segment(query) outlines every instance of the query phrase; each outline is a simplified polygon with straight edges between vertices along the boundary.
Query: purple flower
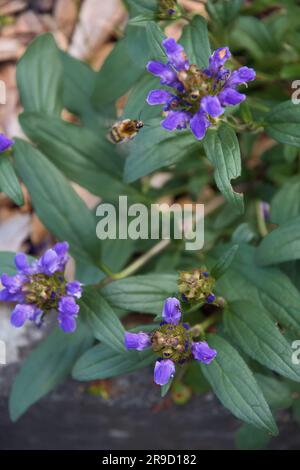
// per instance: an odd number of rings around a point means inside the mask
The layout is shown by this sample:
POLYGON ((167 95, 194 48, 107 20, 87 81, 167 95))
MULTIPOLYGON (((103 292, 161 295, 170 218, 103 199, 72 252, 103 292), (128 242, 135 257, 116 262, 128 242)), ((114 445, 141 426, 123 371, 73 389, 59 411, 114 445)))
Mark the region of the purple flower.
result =
POLYGON ((17 304, 13 310, 11 316, 11 321, 12 325, 18 328, 23 326, 26 320, 30 320, 34 321, 36 320, 38 316, 42 314, 42 311, 35 306, 34 305, 18 304, 17 304))
POLYGON ((160 125, 169 131, 180 130, 189 127, 198 140, 202 140, 209 126, 218 125, 218 119, 224 112, 226 106, 234 106, 245 100, 246 96, 237 91, 237 87, 255 78, 255 71, 247 67, 242 67, 233 72, 224 66, 231 55, 228 47, 222 47, 213 52, 209 60, 209 65, 207 69, 201 70, 194 64, 190 64, 182 46, 172 38, 168 38, 161 42, 166 52, 167 64, 156 61, 149 62, 147 66, 148 71, 161 79, 161 84, 173 88, 172 92, 164 90, 153 90, 148 94, 147 101, 149 105, 163 105, 163 110, 166 114, 160 125))
POLYGON ((256 75, 254 70, 245 66, 243 66, 237 70, 233 71, 227 81, 226 86, 235 87, 241 84, 245 83, 249 81, 253 81, 254 80, 256 75))
POLYGON ((210 293, 206 298, 206 303, 210 304, 214 302, 216 298, 214 294, 212 293, 210 293))
POLYGON ((38 267, 38 271, 50 276, 59 271, 63 271, 67 262, 69 258, 67 252, 69 247, 67 241, 62 243, 58 243, 54 245, 52 249, 48 249, 42 256, 39 260, 37 265, 38 267))
POLYGON ((147 103, 150 105, 154 105, 163 104, 165 105, 163 109, 166 111, 177 107, 179 103, 177 96, 171 93, 166 90, 162 90, 158 89, 159 90, 152 90, 148 95, 147 99, 147 103))
POLYGON ((78 311, 79 311, 79 307, 76 302, 74 298, 70 296, 62 296, 58 303, 58 309, 61 314, 66 315, 72 316, 77 315, 78 311))
POLYGON ((188 324, 181 321, 180 301, 174 297, 170 297, 165 300, 162 316, 163 320, 158 328, 149 334, 142 332, 137 333, 125 332, 124 342, 127 350, 136 350, 141 351, 149 347, 158 355, 158 359, 155 364, 154 373, 154 382, 159 385, 166 385, 175 373, 175 364, 181 365, 194 356, 194 358, 208 364, 216 356, 216 351, 208 347, 207 343, 193 343, 193 333, 188 324))
POLYGON ((81 298, 82 293, 82 289, 81 284, 79 281, 71 281, 73 282, 68 282, 66 285, 66 291, 69 296, 72 296, 78 299, 81 298))
POLYGON ((9 149, 14 143, 13 141, 3 134, 0 134, 0 153, 1 153, 9 149))
POLYGON ((75 299, 70 296, 62 296, 58 303, 58 312, 59 310, 58 321, 60 326, 65 333, 69 333, 73 332, 76 328, 76 321, 75 319, 79 311, 79 307, 76 303, 75 299))
POLYGON ((65 333, 71 333, 75 331, 77 325, 76 322, 75 316, 66 315, 62 314, 59 314, 58 317, 58 321, 61 328, 65 333))
POLYGON ((209 347, 208 343, 203 341, 204 342, 201 342, 193 343, 191 350, 193 355, 195 359, 204 363, 205 364, 210 364, 217 354, 217 351, 209 347))
POLYGON ((232 106, 236 105, 240 103, 246 99, 246 95, 244 94, 239 93, 239 92, 232 88, 224 88, 226 89, 222 90, 218 96, 220 103, 224 106, 232 106))
POLYGON ((68 251, 69 249, 69 245, 66 241, 64 242, 60 242, 54 245, 53 248, 59 258, 59 262, 60 264, 59 266, 60 270, 64 270, 65 266, 69 259, 68 251))
POLYGON ((166 65, 156 61, 150 61, 147 66, 147 70, 154 75, 159 77, 161 79, 160 83, 163 85, 167 85, 173 87, 177 84, 180 84, 177 78, 176 72, 168 65, 166 65))
POLYGON ((202 98, 200 106, 201 106, 201 109, 214 118, 219 117, 224 111, 224 110, 221 105, 219 99, 215 96, 206 96, 202 98))
POLYGON ((190 115, 188 112, 184 111, 169 111, 169 112, 167 116, 161 123, 164 128, 168 130, 180 130, 187 127, 187 125, 190 120, 190 115))
POLYGON ((0 301, 17 303, 11 314, 11 323, 17 327, 21 327, 28 319, 40 326, 45 314, 54 310, 58 311, 58 321, 61 328, 66 332, 71 332, 75 330, 76 326, 76 317, 79 311, 79 307, 75 301, 81 297, 82 291, 81 284, 77 281, 67 282, 64 275, 64 268, 69 258, 68 253, 68 245, 66 241, 62 243, 58 243, 44 253, 40 259, 32 261, 31 265, 24 253, 17 253, 15 257, 15 263, 17 270, 17 274, 11 277, 5 273, 1 275, 1 281, 3 288, 0 292, 0 301))
POLYGON ((209 120, 207 119, 205 111, 204 111, 200 109, 192 118, 190 121, 190 127, 195 136, 198 140, 202 140, 205 136, 206 130, 211 124, 209 120))
POLYGON ((212 75, 216 74, 219 70, 224 65, 226 61, 230 58, 231 54, 228 47, 221 47, 214 51, 209 60, 209 71, 212 75))
POLYGON ((187 70, 189 67, 189 62, 182 46, 176 43, 175 39, 171 38, 166 38, 162 43, 163 46, 166 52, 169 64, 173 66, 176 70, 187 70))
POLYGON ((59 270, 60 262, 59 258, 57 254, 53 249, 48 249, 43 255, 40 259, 38 265, 39 271, 49 276, 53 275, 55 272, 59 270))
POLYGON ((175 372, 175 365, 173 361, 171 360, 162 360, 160 361, 156 361, 154 371, 154 382, 157 384, 162 386, 167 384, 172 377, 174 376, 175 372))
POLYGON ((24 253, 20 252, 21 253, 17 253, 14 259, 15 265, 18 271, 23 273, 26 274, 30 271, 30 266, 27 257, 24 253))
POLYGON ((167 323, 170 324, 175 325, 179 323, 181 316, 181 314, 180 303, 178 299, 174 297, 169 297, 171 298, 167 298, 164 304, 162 315, 163 320, 167 323))
POLYGON ((150 346, 149 336, 145 333, 142 332, 136 333, 125 332, 125 345, 127 349, 134 349, 140 351, 150 346))

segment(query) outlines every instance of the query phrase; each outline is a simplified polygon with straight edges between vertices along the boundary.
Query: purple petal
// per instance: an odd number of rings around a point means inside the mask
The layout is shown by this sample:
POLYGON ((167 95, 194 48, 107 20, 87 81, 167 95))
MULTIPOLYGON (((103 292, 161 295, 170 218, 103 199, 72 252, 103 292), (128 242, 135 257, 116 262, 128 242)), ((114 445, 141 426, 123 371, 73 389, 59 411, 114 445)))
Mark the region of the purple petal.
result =
POLYGON ((77 315, 79 311, 79 307, 76 303, 75 299, 73 297, 69 296, 63 296, 59 301, 58 305, 58 309, 61 314, 66 315, 72 316, 77 315))
POLYGON ((244 66, 232 72, 232 73, 226 82, 225 86, 228 87, 235 87, 239 85, 255 79, 256 75, 254 69, 244 66))
POLYGON ((5 288, 0 291, 0 301, 3 302, 24 302, 25 298, 23 293, 22 292, 12 293, 9 292, 9 289, 5 288))
POLYGON ((206 117, 205 112, 204 112, 200 110, 199 112, 194 115, 190 122, 190 127, 195 136, 198 140, 202 140, 205 135, 207 127, 209 127, 210 123, 206 117))
POLYGON ((187 70, 189 66, 189 62, 182 46, 176 42, 174 38, 166 38, 162 43, 167 55, 169 63, 178 70, 187 70))
POLYGON ((174 82, 177 82, 177 76, 175 71, 168 65, 155 61, 152 61, 147 64, 147 70, 154 75, 160 77, 161 79, 161 84, 166 85, 173 86, 174 82))
POLYGON ((169 111, 167 116, 161 123, 164 128, 170 131, 175 130, 179 130, 187 127, 187 125, 190 120, 190 115, 188 112, 184 111, 169 111))
POLYGON ((179 323, 181 316, 180 303, 178 299, 174 297, 170 297, 168 298, 167 298, 164 304, 162 315, 163 320, 167 323, 171 324, 176 325, 179 323))
POLYGON ((162 386, 167 384, 172 377, 174 376, 175 372, 175 365, 172 360, 167 359, 169 360, 166 360, 156 361, 154 371, 154 382, 157 384, 162 386))
POLYGON ((14 276, 10 276, 5 273, 3 273, 1 277, 1 282, 3 286, 7 288, 10 294, 15 294, 19 292, 22 288, 25 281, 26 283, 26 278, 25 276, 21 274, 17 274, 14 276))
POLYGON ((219 71, 219 70, 225 63, 229 58, 231 55, 228 47, 222 47, 214 51, 209 60, 209 67, 207 71, 205 71, 209 76, 216 75, 219 71))
POLYGON ((13 141, 3 134, 0 134, 0 152, 3 152, 10 148, 14 143, 13 141))
POLYGON ((198 343, 193 343, 191 350, 193 355, 195 359, 204 363, 205 364, 209 364, 216 357, 217 353, 217 351, 213 349, 208 346, 207 342, 196 342, 198 343))
POLYGON ((136 333, 125 332, 125 345, 127 349, 134 349, 140 351, 141 351, 150 346, 149 336, 145 333, 142 332, 136 333))
POLYGON ((69 259, 68 252, 69 248, 69 244, 66 241, 55 244, 53 247, 53 249, 57 254, 59 258, 59 264, 60 262, 59 270, 64 270, 65 265, 68 261, 69 259))
POLYGON ((26 320, 30 318, 34 313, 35 309, 36 308, 30 305, 18 304, 17 304, 13 310, 11 316, 11 324, 16 327, 18 328, 23 326, 26 320))
POLYGON ((81 298, 82 293, 82 289, 81 284, 79 281, 71 281, 73 282, 68 282, 66 285, 66 291, 69 296, 72 296, 77 298, 77 299, 81 298))
POLYGON ((214 302, 216 298, 216 296, 212 293, 210 293, 206 298, 206 303, 210 304, 214 302))
POLYGON ((267 221, 270 220, 270 204, 264 201, 263 201, 259 203, 260 209, 260 210, 264 219, 267 221))
POLYGON ((66 333, 71 333, 75 331, 77 326, 75 317, 73 316, 61 314, 58 316, 58 320, 60 328, 66 333))
POLYGON ((43 314, 43 311, 37 307, 36 306, 32 306, 33 308, 33 310, 29 317, 28 316, 29 320, 30 320, 34 322, 38 325, 40 325, 40 318, 43 314))
POLYGON ((59 270, 60 264, 60 259, 56 252, 52 249, 48 249, 39 260, 38 262, 39 270, 43 273, 49 276, 53 275, 53 274, 59 270))
POLYGON ((224 90, 219 93, 218 98, 222 105, 227 106, 232 106, 236 105, 240 103, 246 99, 246 95, 244 94, 239 93, 239 92, 232 88, 225 88, 224 90))
POLYGON ((21 253, 17 253, 14 259, 15 265, 18 270, 25 273, 29 271, 30 267, 27 257, 24 253, 20 252, 21 253))
POLYGON ((220 103, 220 102, 216 96, 206 96, 202 98, 201 103, 201 109, 208 113, 211 117, 215 118, 219 116, 224 112, 224 107, 223 109, 220 103))
POLYGON ((169 103, 167 102, 171 100, 176 97, 169 92, 165 90, 162 90, 158 89, 156 90, 152 90, 148 95, 147 99, 147 103, 150 105, 155 105, 164 104, 169 103))

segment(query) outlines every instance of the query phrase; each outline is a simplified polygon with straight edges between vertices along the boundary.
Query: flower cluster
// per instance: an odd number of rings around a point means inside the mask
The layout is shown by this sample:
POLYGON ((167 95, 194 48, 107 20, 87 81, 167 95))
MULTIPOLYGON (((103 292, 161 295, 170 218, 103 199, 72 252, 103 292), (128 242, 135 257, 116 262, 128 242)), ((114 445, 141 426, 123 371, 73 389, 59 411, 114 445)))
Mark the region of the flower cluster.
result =
POLYGON ((215 283, 215 279, 204 269, 196 269, 190 272, 181 272, 178 283, 178 288, 183 300, 191 303, 195 303, 204 302, 209 304, 214 302, 216 298, 212 291, 215 283))
POLYGON ((13 144, 13 141, 3 134, 0 134, 0 153, 4 152, 10 148, 13 144))
POLYGON ((174 17, 178 12, 178 7, 177 0, 159 0, 158 7, 159 5, 158 15, 159 19, 168 19, 174 17))
POLYGON ((81 297, 82 291, 81 284, 77 281, 67 282, 64 275, 65 266, 69 258, 68 253, 69 246, 67 242, 64 242, 55 244, 52 249, 48 249, 39 259, 34 261, 30 264, 25 254, 21 253, 16 254, 15 259, 15 263, 17 270, 17 274, 13 276, 2 274, 1 281, 3 288, 0 292, 0 301, 7 302, 17 302, 13 310, 11 316, 11 323, 16 327, 21 327, 28 320, 34 321, 37 325, 41 325, 45 314, 53 310, 58 311, 58 322, 63 331, 67 333, 72 332, 76 329, 76 317, 79 311, 79 307, 75 301, 81 297))
POLYGON ((163 109, 167 114, 161 125, 169 131, 186 128, 189 124, 191 130, 198 140, 204 139, 207 128, 217 123, 218 119, 224 112, 226 106, 234 106, 245 100, 246 95, 236 90, 239 85, 255 79, 255 71, 245 66, 233 71, 225 68, 225 63, 231 55, 228 47, 222 47, 213 52, 209 60, 209 65, 207 69, 202 70, 196 65, 190 63, 181 45, 177 44, 173 38, 167 38, 162 43, 168 59, 167 65, 157 61, 150 61, 147 66, 148 71, 161 79, 160 84, 172 88, 172 91, 164 89, 151 90, 147 98, 148 105, 163 105, 163 109))
POLYGON ((177 298, 171 297, 165 301, 162 315, 163 319, 159 329, 149 334, 142 332, 137 333, 125 332, 125 345, 127 349, 134 349, 140 351, 151 346, 153 350, 159 357, 155 364, 154 373, 154 379, 155 383, 162 386, 167 384, 175 374, 176 364, 182 364, 192 357, 196 360, 208 364, 214 359, 217 353, 215 350, 210 348, 206 342, 194 342, 192 331, 187 324, 181 322, 181 312, 180 303, 177 298))

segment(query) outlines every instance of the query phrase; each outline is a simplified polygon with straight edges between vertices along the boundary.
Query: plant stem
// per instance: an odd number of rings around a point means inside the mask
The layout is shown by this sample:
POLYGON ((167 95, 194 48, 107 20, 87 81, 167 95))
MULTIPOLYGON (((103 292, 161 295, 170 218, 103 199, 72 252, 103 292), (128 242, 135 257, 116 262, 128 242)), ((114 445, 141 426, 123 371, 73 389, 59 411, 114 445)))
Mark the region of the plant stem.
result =
POLYGON ((118 279, 122 279, 129 276, 133 274, 149 261, 151 259, 163 250, 171 243, 171 239, 166 239, 168 240, 162 240, 153 247, 146 253, 136 260, 126 268, 118 273, 111 275, 114 280, 118 279))
MULTIPOLYGON (((155 256, 169 246, 172 240, 170 239, 166 239, 159 242, 148 251, 123 270, 117 273, 113 273, 106 265, 101 262, 98 263, 98 267, 108 276, 95 286, 99 287, 103 287, 114 280, 119 280, 127 277, 133 274, 137 271, 155 256)), ((205 205, 205 216, 213 212, 217 209, 224 204, 224 200, 223 196, 215 196, 209 203, 205 205)))
POLYGON ((104 273, 109 276, 106 278, 97 285, 97 287, 103 287, 109 283, 114 280, 119 280, 127 277, 133 274, 143 266, 151 259, 167 247, 171 242, 170 238, 169 240, 162 240, 153 247, 146 253, 140 257, 122 271, 115 273, 111 272, 109 268, 103 264, 99 262, 99 267, 104 273))
POLYGON ((222 315, 222 311, 217 311, 217 312, 208 317, 207 319, 200 323, 193 326, 192 329, 193 329, 198 332, 199 330, 199 334, 196 334, 195 337, 200 336, 205 336, 205 333, 208 328, 216 323, 220 319, 222 315))

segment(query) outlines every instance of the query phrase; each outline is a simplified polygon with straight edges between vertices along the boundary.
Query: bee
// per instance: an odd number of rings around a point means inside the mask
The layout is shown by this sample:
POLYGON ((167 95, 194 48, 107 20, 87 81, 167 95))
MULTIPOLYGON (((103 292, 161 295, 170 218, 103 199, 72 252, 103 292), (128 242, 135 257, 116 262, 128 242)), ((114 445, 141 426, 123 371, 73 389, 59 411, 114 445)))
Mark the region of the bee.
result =
POLYGON ((133 139, 144 125, 143 121, 137 120, 125 119, 114 124, 111 129, 108 136, 110 140, 114 143, 123 143, 133 139))

